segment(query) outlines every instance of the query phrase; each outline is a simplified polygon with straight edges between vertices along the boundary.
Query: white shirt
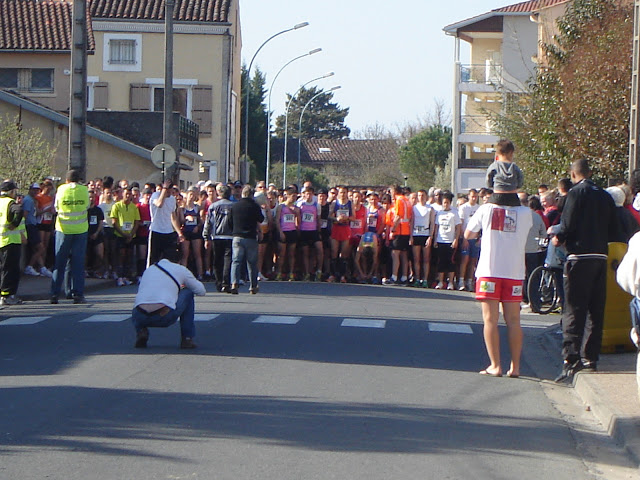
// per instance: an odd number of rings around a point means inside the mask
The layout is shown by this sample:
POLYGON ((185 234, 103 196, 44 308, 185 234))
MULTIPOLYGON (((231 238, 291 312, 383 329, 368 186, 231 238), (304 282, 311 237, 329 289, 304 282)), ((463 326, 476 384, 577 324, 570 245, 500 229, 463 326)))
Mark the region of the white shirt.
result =
MULTIPOLYGON (((143 304, 163 304, 175 310, 179 291, 175 282, 164 272, 154 265, 152 265, 144 271, 135 300, 134 307, 143 304)), ((162 259, 159 264, 173 276, 180 284, 193 291, 195 295, 204 296, 206 292, 204 285, 194 277, 192 273, 185 267, 181 265, 173 263, 166 259, 162 259)))
POLYGON ((462 204, 458 209, 459 215, 462 222, 462 229, 463 233, 466 230, 469 220, 477 211, 480 206, 477 202, 473 207, 469 202, 462 204))
POLYGON ((451 244, 456 238, 455 227, 461 223, 458 213, 452 208, 449 210, 442 210, 436 211, 436 217, 435 222, 438 226, 437 231, 437 243, 446 243, 451 244))
POLYGON ((520 206, 516 207, 502 206, 489 203, 481 205, 468 224, 467 230, 474 232, 482 231, 482 244, 475 278, 489 277, 519 280, 525 279, 525 246, 528 235, 533 223, 533 217, 536 213, 528 207, 520 206))
POLYGON ((419 203, 413 206, 413 230, 412 234, 415 236, 430 236, 431 234, 430 230, 431 212, 433 211, 433 207, 429 204, 421 205, 419 203))
POLYGON ((151 223, 149 229, 154 232, 166 234, 174 232, 173 223, 172 225, 171 218, 173 213, 176 209, 176 198, 167 191, 162 207, 157 207, 154 202, 159 198, 161 191, 156 191, 151 196, 150 201, 151 223))

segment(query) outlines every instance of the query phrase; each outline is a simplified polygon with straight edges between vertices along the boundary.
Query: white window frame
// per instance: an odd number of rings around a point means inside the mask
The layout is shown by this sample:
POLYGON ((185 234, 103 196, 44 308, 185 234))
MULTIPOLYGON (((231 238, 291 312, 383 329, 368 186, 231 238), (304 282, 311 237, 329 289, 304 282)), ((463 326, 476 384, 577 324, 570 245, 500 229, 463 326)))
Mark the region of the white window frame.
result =
MULTIPOLYGON (((192 119, 193 97, 193 92, 192 87, 199 84, 197 79, 186 79, 174 78, 173 85, 174 88, 179 88, 187 90, 187 117, 190 121, 192 119)), ((151 111, 154 111, 154 90, 157 88, 164 88, 165 83, 163 78, 146 78, 145 83, 150 85, 150 105, 151 111)))
POLYGON ((100 81, 98 76, 87 76, 87 110, 90 111, 94 110, 94 85, 100 81))
POLYGON ((103 39, 104 43, 103 48, 103 71, 121 71, 138 72, 142 71, 142 34, 129 34, 105 33, 103 39), (110 40, 130 40, 135 41, 135 63, 131 64, 110 64, 110 40))

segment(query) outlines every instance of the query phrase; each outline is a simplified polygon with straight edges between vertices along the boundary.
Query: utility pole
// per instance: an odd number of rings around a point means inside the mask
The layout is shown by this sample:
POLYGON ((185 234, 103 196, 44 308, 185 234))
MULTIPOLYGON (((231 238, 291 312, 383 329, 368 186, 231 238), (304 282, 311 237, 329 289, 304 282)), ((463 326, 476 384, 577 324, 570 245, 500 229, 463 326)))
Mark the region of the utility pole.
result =
POLYGON ((164 85, 163 108, 163 143, 171 145, 177 153, 176 170, 169 173, 175 183, 178 181, 179 173, 179 154, 180 150, 176 140, 173 118, 173 24, 174 0, 165 0, 165 72, 164 85))
POLYGON ((640 153, 639 131, 640 125, 640 111, 638 102, 640 95, 640 80, 639 76, 640 60, 640 0, 635 0, 634 11, 633 48, 632 75, 631 104, 630 125, 629 160, 629 175, 638 167, 638 157, 640 153))
POLYGON ((87 49, 86 0, 74 0, 72 10, 73 23, 72 28, 71 61, 71 76, 69 114, 69 135, 68 158, 68 168, 78 170, 83 181, 86 177, 86 135, 87 57, 87 49))

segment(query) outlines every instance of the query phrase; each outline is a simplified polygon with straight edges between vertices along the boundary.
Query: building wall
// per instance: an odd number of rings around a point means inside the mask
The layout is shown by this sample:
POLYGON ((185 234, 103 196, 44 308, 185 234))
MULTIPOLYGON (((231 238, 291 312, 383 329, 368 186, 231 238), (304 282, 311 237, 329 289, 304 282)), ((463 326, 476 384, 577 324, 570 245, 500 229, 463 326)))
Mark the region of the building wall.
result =
POLYGON ((505 86, 509 91, 519 92, 524 91, 527 81, 534 75, 535 64, 531 57, 537 57, 538 49, 538 25, 532 21, 527 14, 526 16, 504 16, 502 55, 503 63, 503 75, 505 86))
MULTIPOLYGON (((546 44, 551 43, 554 36, 558 33, 557 20, 564 15, 569 4, 568 2, 542 9, 538 13, 538 35, 541 43, 546 44)), ((545 56, 540 44, 538 50, 538 62, 543 64, 545 56)))
POLYGON ((50 108, 59 111, 66 111, 69 107, 69 95, 70 75, 64 73, 69 71, 70 67, 70 53, 18 53, 0 52, 0 68, 17 68, 21 69, 42 68, 54 68, 54 93, 46 93, 21 91, 17 92, 32 99, 50 108))

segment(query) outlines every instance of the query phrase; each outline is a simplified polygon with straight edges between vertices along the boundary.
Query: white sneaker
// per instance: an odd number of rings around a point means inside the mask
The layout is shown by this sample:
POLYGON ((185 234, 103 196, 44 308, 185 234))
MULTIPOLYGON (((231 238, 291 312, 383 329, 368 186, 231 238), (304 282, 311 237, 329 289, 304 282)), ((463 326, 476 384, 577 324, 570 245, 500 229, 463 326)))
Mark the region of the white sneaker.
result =
POLYGON ((260 271, 258 275, 258 280, 261 281, 266 281, 266 279, 260 271))
POLYGON ((27 266, 24 271, 24 272, 26 275, 35 276, 40 276, 40 274, 31 266, 27 266))
POLYGON ((460 279, 458 282, 458 290, 461 291, 465 291, 466 288, 465 283, 463 279, 460 279))
POLYGON ((40 272, 39 270, 40 275, 50 278, 52 277, 52 272, 44 266, 42 268, 41 266, 40 272))
POLYGON ((436 289, 443 289, 444 285, 443 282, 438 282, 438 283, 435 288, 436 289))
POLYGON ((467 281, 466 286, 466 290, 470 292, 474 292, 473 279, 472 281, 471 279, 467 281))
POLYGON ((124 277, 122 277, 123 284, 124 286, 128 286, 132 284, 132 283, 128 278, 124 277))
POLYGON ((447 290, 454 290, 454 286, 453 283, 449 283, 447 286, 447 290))
POLYGON ((123 278, 117 278, 116 283, 117 286, 120 287, 124 286, 125 285, 124 280, 123 278))

